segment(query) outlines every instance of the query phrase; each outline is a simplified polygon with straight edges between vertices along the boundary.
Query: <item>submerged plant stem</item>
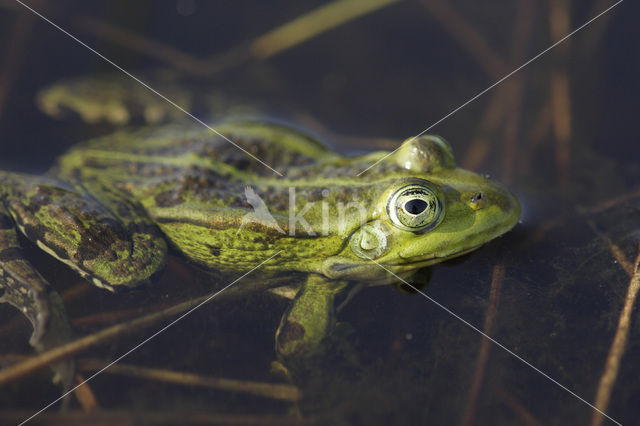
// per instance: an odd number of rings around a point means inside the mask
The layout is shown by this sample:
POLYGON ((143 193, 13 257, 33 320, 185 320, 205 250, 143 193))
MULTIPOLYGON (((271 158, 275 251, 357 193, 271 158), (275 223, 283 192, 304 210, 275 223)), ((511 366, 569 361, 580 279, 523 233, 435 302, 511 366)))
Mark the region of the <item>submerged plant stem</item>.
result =
MULTIPOLYGON (((476 361, 475 372, 469 393, 467 404, 461 424, 464 426, 469 426, 473 425, 477 406, 478 399, 484 378, 485 371, 491 346, 491 342, 487 339, 482 338, 480 347, 476 361)), ((498 264, 493 268, 493 272, 488 307, 483 328, 483 332, 488 335, 492 334, 493 327, 497 313, 502 284, 504 277, 504 264, 498 264)))
MULTIPOLYGON (((63 359, 73 356, 97 345, 106 343, 119 337, 139 331, 161 321, 174 317, 187 311, 208 299, 212 295, 207 295, 185 301, 165 309, 122 323, 109 327, 87 336, 75 340, 47 351, 0 371, 0 387, 63 359)), ((246 283, 243 287, 231 288, 219 294, 216 299, 235 297, 283 285, 281 280, 276 279, 263 282, 252 286, 246 283)))
MULTIPOLYGON (((633 272, 619 319, 617 329, 606 360, 604 370, 599 383, 594 403, 597 408, 606 412, 610 401, 611 393, 619 372, 621 359, 625 350, 631 323, 631 317, 640 286, 640 243, 638 246, 638 254, 634 263, 633 272)), ((604 418, 600 412, 594 411, 591 421, 591 426, 599 426, 603 423, 604 418)))
POLYGON ((342 25, 352 20, 382 8, 398 1, 398 0, 337 0, 322 6, 279 27, 265 34, 252 42, 250 49, 254 57, 266 58, 292 47, 329 30, 342 25))
MULTIPOLYGON (((571 138, 571 105, 569 81, 567 73, 566 66, 559 65, 553 69, 551 79, 551 99, 553 127, 556 144, 556 164, 559 183, 567 186, 570 176, 571 148, 570 142, 571 138)), ((563 35, 568 33, 570 29, 569 0, 549 0, 549 20, 551 36, 553 40, 561 39, 563 35)), ((569 41, 565 41, 554 53, 558 59, 558 64, 566 64, 570 46, 569 41)))
MULTIPOLYGON (((250 381, 206 376, 164 369, 148 368, 129 364, 119 363, 112 366, 104 372, 140 378, 181 385, 204 387, 229 391, 247 393, 258 396, 274 399, 294 402, 300 400, 302 394, 297 387, 289 384, 273 383, 250 381)), ((78 360, 79 369, 93 372, 101 370, 105 365, 109 364, 109 360, 87 359, 78 360)))
POLYGON ((508 68, 502 59, 493 49, 480 32, 475 29, 470 23, 451 6, 448 3, 441 0, 423 0, 422 4, 438 21, 449 33, 478 63, 488 75, 491 79, 498 79, 508 72, 508 68))

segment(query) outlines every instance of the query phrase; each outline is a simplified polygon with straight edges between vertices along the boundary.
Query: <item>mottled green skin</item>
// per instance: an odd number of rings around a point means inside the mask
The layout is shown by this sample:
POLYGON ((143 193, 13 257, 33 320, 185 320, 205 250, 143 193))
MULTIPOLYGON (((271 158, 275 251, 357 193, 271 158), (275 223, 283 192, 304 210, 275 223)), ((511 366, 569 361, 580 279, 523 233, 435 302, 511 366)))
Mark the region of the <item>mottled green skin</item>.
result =
MULTIPOLYGON (((314 354, 333 324, 333 300, 349 280, 372 285, 398 281, 389 271, 405 278, 418 269, 467 252, 508 231, 517 221, 521 210, 515 197, 494 181, 456 167, 449 147, 441 138, 426 136, 405 142, 396 153, 378 152, 356 158, 341 157, 303 134, 281 126, 244 122, 219 125, 217 130, 266 163, 283 173, 282 178, 214 133, 200 126, 175 125, 120 132, 82 144, 62 156, 46 176, 35 176, 0 171, 0 231, 15 238, 16 229, 47 252, 67 264, 96 285, 110 289, 138 286, 163 269, 169 244, 187 258, 209 269, 234 272, 247 271, 278 251, 282 252, 255 272, 261 276, 292 272, 310 273, 310 278, 301 288, 278 329, 277 351, 284 359, 314 354), (444 210, 436 227, 425 232, 412 232, 398 228, 389 217, 388 200, 395 191, 415 181, 428 181, 444 210), (243 218, 253 210, 244 195, 248 186, 262 198, 281 229, 255 222, 243 223, 243 218), (291 188, 295 191, 294 217, 308 204, 304 217, 309 226, 289 222, 291 188), (359 203, 364 213, 364 226, 359 211, 348 203, 359 203), (385 233, 385 244, 369 236, 385 233), (380 163, 358 176, 360 172, 379 159, 380 163)), ((16 241, 0 243, 0 286, 5 288, 4 300, 23 309, 34 325, 36 341, 47 332, 47 303, 41 301, 46 283, 29 284, 29 280, 3 280, 2 276, 15 275, 15 261, 26 262, 16 241), (21 288, 33 294, 25 299, 21 288)))

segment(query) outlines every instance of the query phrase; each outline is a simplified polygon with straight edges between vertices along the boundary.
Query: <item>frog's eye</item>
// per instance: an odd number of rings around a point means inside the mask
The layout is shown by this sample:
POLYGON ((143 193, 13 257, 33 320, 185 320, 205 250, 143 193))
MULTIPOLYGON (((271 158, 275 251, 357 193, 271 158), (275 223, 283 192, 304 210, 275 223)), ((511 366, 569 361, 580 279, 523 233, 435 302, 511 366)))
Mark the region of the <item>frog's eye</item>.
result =
POLYGON ((403 230, 416 232, 429 230, 438 225, 444 216, 444 211, 443 206, 434 190, 428 185, 420 183, 413 183, 404 186, 394 192, 390 197, 387 206, 387 213, 393 224, 397 227, 403 230))

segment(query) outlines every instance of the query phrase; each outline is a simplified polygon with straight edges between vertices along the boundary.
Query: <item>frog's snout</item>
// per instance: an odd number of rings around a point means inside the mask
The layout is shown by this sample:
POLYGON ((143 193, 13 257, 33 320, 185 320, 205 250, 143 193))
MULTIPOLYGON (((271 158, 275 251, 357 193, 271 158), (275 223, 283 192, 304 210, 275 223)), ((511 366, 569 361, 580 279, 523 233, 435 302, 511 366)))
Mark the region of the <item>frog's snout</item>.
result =
POLYGON ((402 249, 398 250, 398 256, 405 262, 417 262, 432 259, 441 261, 473 250, 508 231, 516 225, 520 216, 521 208, 517 198, 508 190, 499 184, 492 182, 486 184, 480 189, 474 191, 462 192, 457 193, 455 199, 451 198, 447 200, 447 209, 445 217, 436 228, 405 243, 402 249))

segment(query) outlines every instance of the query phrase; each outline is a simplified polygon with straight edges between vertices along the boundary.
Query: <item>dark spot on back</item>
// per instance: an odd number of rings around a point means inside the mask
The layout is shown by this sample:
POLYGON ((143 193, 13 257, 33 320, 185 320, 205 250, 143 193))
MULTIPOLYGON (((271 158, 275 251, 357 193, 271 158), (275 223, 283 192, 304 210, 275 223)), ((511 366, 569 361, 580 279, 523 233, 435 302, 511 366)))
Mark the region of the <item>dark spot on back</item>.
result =
POLYGON ((86 168, 101 169, 106 169, 110 166, 108 164, 102 163, 96 160, 91 158, 87 158, 84 162, 84 167, 86 168))
POLYGON ((173 190, 169 190, 160 193, 155 196, 155 200, 156 204, 160 207, 169 207, 173 206, 178 205, 184 202, 182 198, 181 194, 173 190))
POLYGON ((143 222, 131 222, 127 225, 127 229, 130 234, 138 233, 142 234, 159 235, 158 230, 155 225, 143 222))
POLYGON ((216 246, 208 245, 207 245, 211 254, 216 257, 220 255, 221 251, 221 248, 216 246))
POLYGON ((103 218, 99 224, 93 225, 82 235, 78 248, 78 257, 82 260, 91 260, 100 256, 112 261, 116 260, 117 256, 111 246, 118 241, 128 241, 128 236, 122 224, 111 218, 103 218))
POLYGON ((299 323, 288 320, 281 331, 279 335, 279 341, 281 346, 294 341, 300 340, 304 337, 305 331, 304 327, 299 323))
POLYGON ((125 203, 118 203, 117 210, 118 215, 125 218, 131 216, 131 212, 130 210, 125 203))

